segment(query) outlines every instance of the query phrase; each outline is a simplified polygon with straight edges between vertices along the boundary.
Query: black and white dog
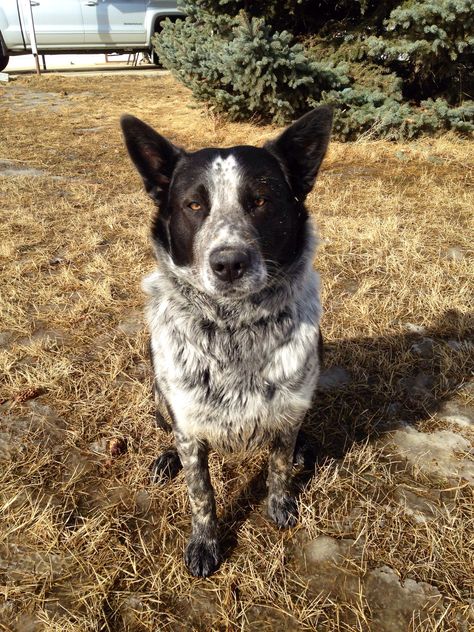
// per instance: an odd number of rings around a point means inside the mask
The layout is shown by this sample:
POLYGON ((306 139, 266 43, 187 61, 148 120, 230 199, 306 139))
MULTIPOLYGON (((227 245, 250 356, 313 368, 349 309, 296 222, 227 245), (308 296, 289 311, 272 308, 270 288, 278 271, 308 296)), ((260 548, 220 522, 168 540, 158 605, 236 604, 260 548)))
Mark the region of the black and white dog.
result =
POLYGON ((268 473, 268 514, 278 527, 290 527, 296 523, 296 503, 290 487, 295 443, 305 413, 309 409, 319 374, 320 315, 319 278, 313 267, 315 236, 303 201, 312 188, 328 145, 333 114, 329 107, 320 107, 302 117, 262 148, 247 146, 189 152, 177 147, 134 116, 123 116, 121 122, 128 151, 144 182, 145 188, 158 207, 151 231, 159 269, 143 282, 149 297, 147 313, 156 390, 168 406, 177 448, 164 452, 154 464, 155 475, 171 477, 183 466, 192 510, 192 533, 185 552, 185 564, 194 576, 208 576, 220 565, 220 555, 215 501, 208 468, 208 451, 210 446, 227 451, 244 451, 267 445, 270 449, 268 473))

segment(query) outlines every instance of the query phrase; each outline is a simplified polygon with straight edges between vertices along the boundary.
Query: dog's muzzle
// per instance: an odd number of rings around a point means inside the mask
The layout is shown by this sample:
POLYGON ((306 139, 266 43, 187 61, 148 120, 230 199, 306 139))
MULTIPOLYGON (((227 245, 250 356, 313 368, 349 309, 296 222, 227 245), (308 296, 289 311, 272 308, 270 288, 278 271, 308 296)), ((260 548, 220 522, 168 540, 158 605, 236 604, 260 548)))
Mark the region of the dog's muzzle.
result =
POLYGON ((243 277, 249 268, 251 263, 251 257, 249 251, 238 248, 221 247, 212 251, 209 257, 209 263, 212 271, 219 281, 227 283, 233 283, 243 277))

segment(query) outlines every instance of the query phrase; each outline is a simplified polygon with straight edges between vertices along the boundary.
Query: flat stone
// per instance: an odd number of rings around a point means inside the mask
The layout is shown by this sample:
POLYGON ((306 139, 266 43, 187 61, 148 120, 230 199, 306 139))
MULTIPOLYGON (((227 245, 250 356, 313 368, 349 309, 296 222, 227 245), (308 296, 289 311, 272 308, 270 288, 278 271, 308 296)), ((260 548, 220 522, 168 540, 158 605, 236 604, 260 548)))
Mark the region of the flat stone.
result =
POLYGON ((74 130, 74 133, 79 134, 90 134, 97 133, 105 129, 105 127, 103 126, 98 126, 96 127, 82 128, 78 128, 74 130))
POLYGON ((30 336, 26 336, 18 340, 17 343, 22 346, 27 347, 31 346, 37 343, 43 344, 47 346, 54 345, 62 345, 69 342, 71 337, 67 332, 51 329, 46 329, 42 327, 38 327, 30 336))
POLYGON ((432 359, 434 356, 434 348, 435 344, 433 339, 429 338, 425 338, 418 342, 413 344, 410 350, 413 353, 425 359, 432 359))
POLYGON ((470 340, 456 340, 452 339, 447 342, 448 347, 454 351, 459 352, 468 352, 470 353, 474 351, 474 343, 470 340))
POLYGON ((342 367, 336 366, 323 371, 320 376, 318 382, 318 390, 328 391, 338 389, 351 383, 351 377, 348 371, 342 367))
POLYGON ((453 401, 448 401, 443 406, 437 415, 439 418, 462 427, 470 428, 474 427, 474 406, 463 405, 453 401))
POLYGON ((407 332, 416 334, 423 335, 426 333, 426 328, 420 325, 414 323, 408 322, 404 324, 404 328, 407 332))
POLYGON ((29 575, 33 577, 44 576, 56 576, 60 574, 64 562, 62 557, 54 554, 32 550, 28 547, 14 543, 9 543, 0 547, 0 570, 6 574, 10 581, 23 580, 25 575, 29 575))
POLYGON ((125 597, 119 607, 119 613, 122 619, 124 626, 128 629, 139 629, 143 626, 140 625, 140 614, 144 609, 143 598, 137 593, 132 593, 125 597))
POLYGON ((378 632, 405 632, 410 629, 414 612, 432 609, 443 599, 437 588, 429 584, 408 579, 401 583, 396 573, 390 568, 385 565, 370 572, 367 577, 365 595, 370 606, 374 628, 378 632))
POLYGON ((28 418, 24 416, 2 415, 0 418, 0 461, 7 461, 11 460, 22 444, 28 432, 30 423, 28 418))
POLYGON ((134 335, 143 329, 144 325, 143 314, 137 311, 130 314, 126 319, 119 323, 117 327, 118 331, 127 335, 134 335))
POLYGON ((405 514, 413 518, 417 523, 422 524, 435 520, 439 513, 435 504, 429 500, 417 494, 403 486, 399 486, 394 495, 395 498, 403 508, 405 514))
POLYGON ((416 375, 403 378, 400 381, 400 385, 408 397, 415 402, 433 397, 432 391, 435 381, 432 375, 430 375, 420 370, 416 375))
POLYGON ((5 349, 9 347, 11 342, 13 338, 13 334, 11 332, 5 331, 1 331, 0 334, 0 348, 4 348, 5 349))
POLYGON ((388 434, 384 442, 395 446, 398 453, 412 465, 427 476, 436 480, 465 480, 474 485, 474 460, 470 457, 471 445, 468 440, 456 433, 446 430, 437 431, 432 433, 422 433, 409 425, 388 434))
POLYGON ((304 550, 305 561, 311 564, 318 564, 326 562, 331 562, 336 563, 346 557, 350 548, 354 545, 354 540, 347 539, 345 540, 339 540, 325 535, 321 535, 316 538, 305 545, 304 550))
POLYGON ((448 249, 447 249, 444 255, 446 259, 456 262, 458 262, 464 259, 465 257, 465 253, 461 248, 457 247, 452 247, 448 249))
POLYGON ((42 170, 15 162, 7 160, 0 160, 0 176, 10 177, 15 176, 24 176, 35 177, 42 176, 46 174, 46 172, 42 170))

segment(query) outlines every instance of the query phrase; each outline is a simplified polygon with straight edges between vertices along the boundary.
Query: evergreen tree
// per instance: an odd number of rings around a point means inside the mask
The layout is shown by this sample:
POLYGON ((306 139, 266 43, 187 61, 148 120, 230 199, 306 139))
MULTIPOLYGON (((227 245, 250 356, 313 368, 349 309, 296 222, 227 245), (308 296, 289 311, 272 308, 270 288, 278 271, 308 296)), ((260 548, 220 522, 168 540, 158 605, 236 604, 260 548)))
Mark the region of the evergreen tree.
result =
POLYGON ((165 23, 154 44, 162 63, 193 91, 196 98, 207 102, 217 111, 232 119, 257 118, 283 124, 319 103, 333 103, 336 109, 335 132, 342 138, 353 138, 369 130, 376 135, 392 138, 410 137, 450 129, 466 134, 474 132, 473 72, 474 52, 474 13, 470 7, 470 0, 433 0, 376 2, 372 0, 264 0, 258 3, 245 0, 180 0, 187 19, 165 23))

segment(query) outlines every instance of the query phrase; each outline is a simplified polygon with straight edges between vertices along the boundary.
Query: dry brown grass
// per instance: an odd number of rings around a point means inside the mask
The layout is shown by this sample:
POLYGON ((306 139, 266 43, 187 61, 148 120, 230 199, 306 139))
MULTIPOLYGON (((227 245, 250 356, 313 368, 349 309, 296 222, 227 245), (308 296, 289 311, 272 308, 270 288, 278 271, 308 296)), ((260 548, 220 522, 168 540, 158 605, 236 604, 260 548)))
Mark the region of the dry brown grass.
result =
MULTIPOLYGON (((0 89, 0 158, 44 170, 42 177, 0 177, 1 332, 4 338, 0 358, 3 447, 0 494, 0 629, 61 631, 182 630, 383 630, 365 580, 369 570, 386 565, 401 578, 430 583, 444 596, 441 602, 394 630, 467 630, 474 564, 474 505, 472 486, 462 481, 432 481, 376 438, 401 418, 426 431, 451 427, 433 413, 468 379, 472 370, 472 348, 452 349, 446 340, 466 340, 472 330, 472 230, 474 150, 472 144, 451 136, 402 145, 366 140, 350 144, 333 143, 309 205, 318 223, 322 242, 316 261, 324 284, 324 332, 329 345, 327 364, 344 366, 353 378, 347 386, 320 395, 310 421, 321 452, 318 472, 300 493, 300 526, 285 534, 272 529, 264 515, 261 471, 266 457, 212 456, 211 463, 219 511, 227 534, 227 558, 211 580, 191 579, 182 565, 182 553, 190 525, 183 477, 161 488, 148 484, 148 464, 171 439, 154 427, 144 327, 135 327, 143 302, 139 281, 153 266, 147 235, 151 209, 125 153, 118 128, 118 116, 125 111, 141 117, 186 148, 261 142, 276 132, 273 128, 223 122, 191 104, 188 92, 168 77, 27 77, 0 89), (356 541, 354 554, 349 553, 333 572, 339 581, 330 590, 332 570, 308 568, 300 556, 305 542, 321 534, 356 541), (433 503, 435 519, 421 523, 405 512, 399 490, 408 490, 433 503), (424 327, 435 344, 430 357, 416 356, 410 348, 419 338, 408 330, 409 322, 424 327), (27 110, 28 97, 17 88, 50 93, 49 102, 27 110), (410 391, 409 382, 419 375, 429 375, 428 387, 410 391), (127 445, 111 452, 109 440, 125 438, 127 445)), ((463 426, 456 431, 472 441, 472 429, 463 426)), ((466 405, 471 388, 458 393, 466 405)))

